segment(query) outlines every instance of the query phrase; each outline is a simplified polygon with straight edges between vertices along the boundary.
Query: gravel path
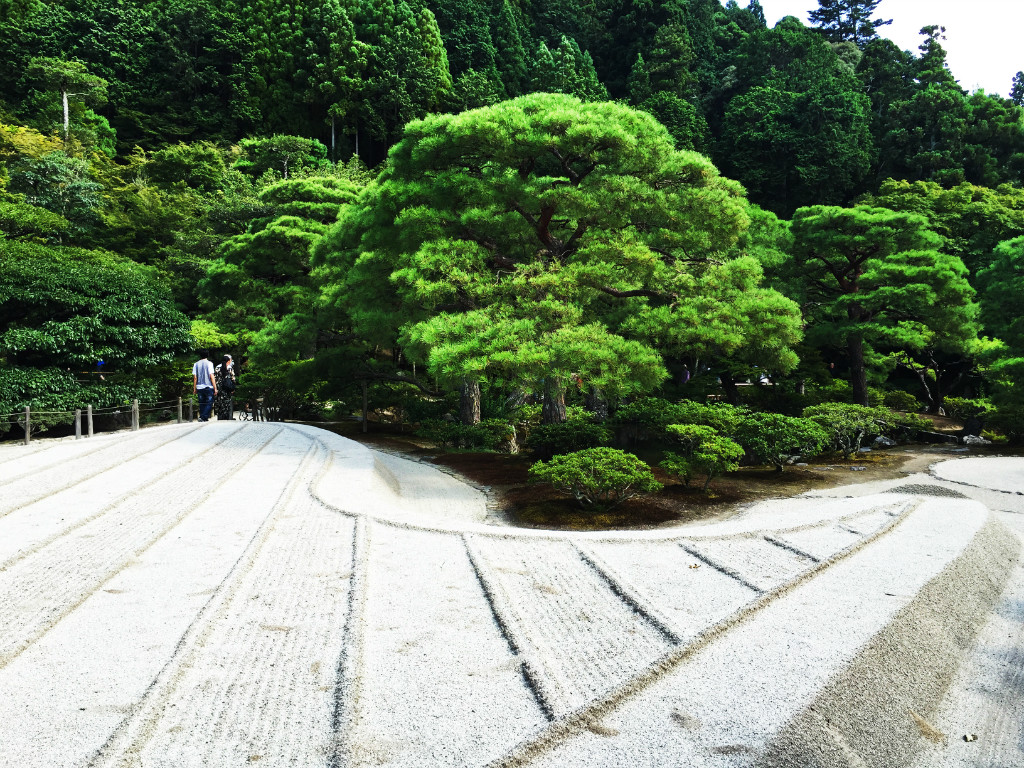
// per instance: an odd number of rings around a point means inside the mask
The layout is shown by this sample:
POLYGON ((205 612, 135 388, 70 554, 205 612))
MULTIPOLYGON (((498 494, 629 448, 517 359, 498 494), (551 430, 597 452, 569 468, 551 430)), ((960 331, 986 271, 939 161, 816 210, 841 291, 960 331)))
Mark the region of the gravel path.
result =
POLYGON ((0 452, 0 768, 162 768, 272 766, 711 766, 1013 765, 1020 762, 1023 571, 1016 562, 1024 516, 1024 460, 966 460, 939 464, 927 475, 761 504, 723 522, 644 532, 564 534, 489 526, 484 495, 430 466, 380 454, 321 430, 293 425, 212 422, 0 452), (968 727, 984 734, 981 750, 953 737, 968 727))

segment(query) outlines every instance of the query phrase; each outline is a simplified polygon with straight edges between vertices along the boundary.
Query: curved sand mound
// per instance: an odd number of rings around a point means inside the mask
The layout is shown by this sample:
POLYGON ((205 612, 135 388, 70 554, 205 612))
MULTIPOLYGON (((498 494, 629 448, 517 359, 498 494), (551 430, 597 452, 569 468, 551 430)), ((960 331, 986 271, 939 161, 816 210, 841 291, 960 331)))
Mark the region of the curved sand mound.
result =
POLYGON ((488 526, 483 495, 428 466, 386 456, 314 428, 275 424, 216 423, 162 428, 102 440, 66 442, 20 454, 10 448, 0 454, 0 690, 0 766, 324 766, 902 765, 911 759, 965 651, 1015 563, 1018 541, 976 501, 902 490, 847 499, 800 498, 765 503, 725 522, 638 533, 562 534, 488 526))

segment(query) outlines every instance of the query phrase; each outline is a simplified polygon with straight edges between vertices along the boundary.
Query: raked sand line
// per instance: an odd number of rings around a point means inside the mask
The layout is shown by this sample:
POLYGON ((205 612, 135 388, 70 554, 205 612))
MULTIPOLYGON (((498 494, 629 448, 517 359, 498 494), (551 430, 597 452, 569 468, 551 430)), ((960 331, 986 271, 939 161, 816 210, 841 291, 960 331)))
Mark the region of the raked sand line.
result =
MULTIPOLYGON (((287 511, 292 500, 309 480, 322 458, 316 445, 311 445, 289 481, 277 496, 269 514, 264 518, 242 553, 177 642, 173 656, 155 674, 144 695, 118 727, 88 762, 89 768, 135 765, 154 738, 167 733, 159 728, 162 712, 178 704, 176 700, 183 680, 189 675, 217 632, 223 629, 223 620, 239 602, 240 593, 251 599, 251 589, 258 584, 260 575, 256 567, 280 519, 287 511)), ((193 746, 193 751, 182 764, 208 764, 208 756, 202 753, 214 745, 193 744, 190 737, 183 737, 179 746, 193 746)), ((237 733, 234 738, 228 739, 228 746, 240 745, 237 733)), ((244 670, 251 660, 241 659, 240 665, 244 670)))
POLYGON ((680 644, 620 686, 598 699, 557 720, 544 729, 536 732, 500 759, 492 763, 489 768, 509 768, 528 764, 539 756, 552 750, 562 743, 601 722, 606 714, 632 699, 642 696, 643 692, 732 628, 753 617, 772 602, 834 565, 854 555, 865 547, 886 535, 907 518, 915 507, 907 504, 901 515, 892 519, 888 525, 829 558, 808 568, 799 578, 787 582, 743 605, 729 615, 698 631, 684 644, 680 644))
MULTIPOLYGON (((200 460, 194 459, 184 466, 184 482, 174 473, 119 503, 107 513, 18 559, 0 572, 0 625, 6 629, 0 637, 0 668, 5 666, 140 554, 169 532, 193 511, 198 502, 221 482, 223 476, 203 472, 200 460)), ((219 444, 213 455, 223 457, 221 472, 228 476, 242 467, 276 435, 242 430, 231 435, 226 444, 219 444)))
POLYGON ((68 457, 38 471, 32 471, 3 482, 3 494, 0 498, 0 517, 46 498, 56 493, 120 467, 127 461, 152 452, 169 443, 186 437, 197 428, 186 430, 148 430, 144 438, 137 437, 105 446, 103 450, 89 450, 83 454, 68 457))
MULTIPOLYGON (((430 467, 380 455, 342 438, 300 425, 209 425, 194 430, 199 444, 227 440, 190 461, 170 446, 148 455, 165 462, 159 482, 145 483, 101 512, 70 488, 32 505, 40 518, 15 513, 4 531, 50 541, 0 573, 0 613, 14 603, 14 639, 32 629, 36 612, 51 622, 0 672, 21 698, 0 702, 0 734, 24 717, 26 726, 0 740, 0 765, 24 743, 25 768, 284 765, 325 766, 387 765, 393 768, 533 764, 564 768, 665 764, 665 760, 714 767, 744 765, 801 748, 789 737, 808 714, 829 708, 870 713, 870 701, 851 700, 842 676, 853 669, 864 681, 907 661, 896 640, 923 615, 913 602, 934 584, 953 614, 921 620, 956 640, 948 658, 958 658, 980 618, 964 608, 985 612, 1012 546, 975 503, 957 499, 915 501, 904 492, 852 499, 797 499, 761 504, 726 521, 655 531, 586 535, 525 531, 486 525, 483 495, 430 467), (118 605, 136 605, 154 617, 104 654, 97 650, 108 625, 119 626, 118 605), (66 754, 31 741, 33 707, 53 732, 67 729, 66 754), (244 515, 214 506, 242 486, 256 495, 244 515), (92 522, 62 530, 58 509, 79 503, 92 522), (99 680, 116 665, 114 649, 123 654, 125 671, 107 693, 99 680), (65 689, 86 707, 44 706, 65 689), (61 649, 90 654, 78 665, 60 659, 61 649), (75 636, 92 639, 80 652, 72 645, 75 636)), ((845 725, 833 714, 825 724, 813 720, 807 750, 834 750, 850 766, 873 750, 878 737, 860 733, 861 715, 845 725)), ((928 701, 913 701, 917 717, 929 719, 928 701)), ((905 722, 896 717, 896 739, 905 741, 905 722)), ((98 477, 73 488, 97 488, 98 477)), ((39 465, 58 465, 40 454, 39 465)))
POLYGON ((216 440, 199 441, 194 438, 165 440, 153 450, 134 455, 110 470, 93 475, 75 484, 69 483, 62 489, 0 517, 0 572, 18 560, 118 507, 124 500, 148 486, 179 471, 187 463, 207 454, 232 435, 232 431, 218 432, 216 440))
POLYGON ((286 429, 238 473, 226 479, 179 525, 96 591, 0 673, 0 727, 6 736, 0 740, 0 766, 80 766, 99 748, 149 688, 200 611, 223 584, 273 510, 277 499, 261 488, 260 480, 270 474, 284 472, 291 475, 297 462, 308 449, 308 442, 286 429))
POLYGON ((960 736, 939 733, 929 724, 987 612, 1000 595, 1019 556, 1020 541, 990 515, 967 548, 922 588, 856 655, 799 715, 786 724, 755 765, 765 768, 783 768, 794 765, 819 766, 847 765, 853 753, 865 765, 906 766, 924 741, 945 741, 960 736))
MULTIPOLYGON (((936 689, 899 701, 899 712, 878 710, 871 702, 890 703, 886 690, 890 685, 906 692, 895 680, 905 673, 900 663, 913 663, 917 668, 905 671, 913 682, 928 678, 929 654, 882 658, 879 667, 859 664, 873 648, 888 649, 887 626, 901 626, 913 645, 916 624, 911 614, 931 598, 900 614, 929 583, 939 595, 957 594, 963 568, 984 571, 983 588, 963 597, 984 599, 970 611, 985 610, 984 600, 998 593, 998 586, 984 583, 1007 569, 1005 539, 984 509, 926 502, 888 534, 754 612, 658 678, 640 694, 601 714, 602 731, 615 735, 604 738, 584 728, 553 742, 546 751, 532 754, 528 764, 552 768, 559 766, 657 765, 666 754, 677 764, 717 768, 740 765, 793 766, 898 766, 906 763, 879 760, 867 747, 889 738, 903 743, 886 753, 899 755, 907 746, 907 728, 890 729, 892 723, 916 725, 907 708, 918 706, 924 719, 930 714, 925 705, 936 689), (851 669, 849 690, 864 705, 868 722, 859 717, 854 728, 865 727, 864 740, 852 739, 842 723, 812 724, 801 732, 799 717, 811 707, 842 700, 828 686, 851 669), (828 729, 836 730, 835 749, 819 761, 812 749, 801 752, 775 749, 779 739, 794 733, 817 746, 830 738, 828 729), (877 716, 881 724, 873 728, 870 717, 877 716)), ((952 625, 972 623, 968 620, 946 619, 952 625)), ((915 730, 911 749, 922 738, 915 730)))

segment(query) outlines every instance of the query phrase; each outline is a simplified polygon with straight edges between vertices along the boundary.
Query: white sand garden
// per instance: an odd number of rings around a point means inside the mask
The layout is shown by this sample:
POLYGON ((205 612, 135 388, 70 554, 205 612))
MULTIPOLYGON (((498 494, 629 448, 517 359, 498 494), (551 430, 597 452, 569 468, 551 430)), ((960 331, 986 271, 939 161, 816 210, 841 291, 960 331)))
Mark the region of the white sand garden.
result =
POLYGON ((426 465, 386 456, 321 430, 280 424, 213 423, 0 449, 0 768, 464 766, 915 766, 1024 766, 1024 572, 1017 563, 1024 524, 1024 459, 964 459, 940 463, 930 473, 761 504, 725 521, 644 532, 559 535, 494 525, 481 493, 426 465))

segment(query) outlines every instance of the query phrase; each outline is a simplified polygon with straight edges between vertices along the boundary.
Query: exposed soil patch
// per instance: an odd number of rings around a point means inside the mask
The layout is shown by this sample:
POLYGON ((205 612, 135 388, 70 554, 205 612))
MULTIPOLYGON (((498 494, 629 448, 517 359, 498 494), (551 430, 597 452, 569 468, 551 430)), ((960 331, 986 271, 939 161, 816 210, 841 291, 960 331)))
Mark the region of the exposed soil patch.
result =
MULTIPOLYGON (((371 423, 369 433, 362 433, 356 421, 328 424, 313 424, 382 450, 434 464, 488 489, 494 503, 503 511, 509 524, 530 528, 568 530, 646 529, 675 526, 681 523, 727 517, 753 503, 766 499, 790 497, 812 490, 901 477, 927 470, 930 463, 966 455, 951 445, 912 445, 872 451, 845 461, 835 456, 818 457, 806 466, 789 466, 781 473, 769 467, 744 467, 739 471, 713 480, 706 495, 702 490, 704 478, 699 476, 687 488, 656 466, 661 454, 655 451, 640 456, 653 466, 655 476, 665 487, 658 493, 632 499, 607 512, 593 512, 546 484, 530 481, 527 468, 535 461, 528 452, 512 456, 487 452, 445 452, 396 427, 371 423)), ((994 448, 972 449, 970 455, 1004 452, 994 448)), ((936 417, 946 429, 956 429, 955 421, 936 417)))

